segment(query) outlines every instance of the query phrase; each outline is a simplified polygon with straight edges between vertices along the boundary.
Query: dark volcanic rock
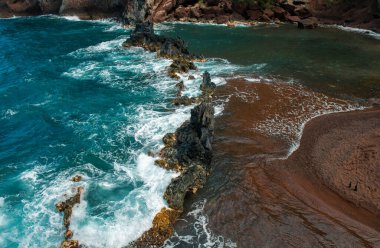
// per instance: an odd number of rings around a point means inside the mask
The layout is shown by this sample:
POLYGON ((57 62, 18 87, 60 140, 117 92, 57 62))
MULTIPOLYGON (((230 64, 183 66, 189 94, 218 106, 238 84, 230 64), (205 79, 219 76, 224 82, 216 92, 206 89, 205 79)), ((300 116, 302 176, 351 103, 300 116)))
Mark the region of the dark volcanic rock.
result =
POLYGON ((216 88, 216 85, 211 80, 210 74, 206 71, 203 75, 202 85, 201 83, 200 88, 202 92, 202 96, 205 97, 212 96, 216 88))
POLYGON ((193 108, 191 112, 191 117, 190 121, 184 123, 181 127, 177 129, 176 134, 177 139, 176 148, 177 152, 176 157, 180 163, 189 164, 198 161, 202 164, 207 164, 207 165, 211 162, 212 154, 212 149, 211 144, 213 139, 214 131, 214 109, 211 103, 202 102, 201 104, 193 108))
POLYGON ((191 97, 185 96, 181 96, 176 98, 173 100, 173 105, 177 105, 176 106, 182 105, 186 106, 196 103, 198 100, 198 98, 191 97))
POLYGON ((192 59, 202 59, 201 57, 197 57, 189 53, 186 43, 182 39, 178 38, 170 38, 161 36, 154 34, 153 23, 149 22, 145 22, 143 23, 137 23, 135 29, 132 33, 130 37, 123 44, 124 48, 125 47, 137 46, 153 52, 157 52, 158 56, 175 59, 181 58, 192 59))
POLYGON ((173 180, 166 190, 164 196, 168 203, 171 208, 176 209, 182 211, 185 197, 187 193, 191 192, 195 193, 200 187, 201 189, 206 181, 207 175, 205 168, 200 165, 192 165, 190 168, 178 177, 173 180))
POLYGON ((318 25, 318 19, 314 17, 311 17, 304 19, 298 22, 298 28, 303 29, 313 29, 317 27, 318 25))
POLYGON ((195 67, 194 63, 187 59, 181 57, 179 58, 174 60, 172 64, 169 66, 168 73, 170 77, 174 78, 178 78, 177 73, 186 73, 190 70, 194 70, 196 69, 196 65, 195 67))

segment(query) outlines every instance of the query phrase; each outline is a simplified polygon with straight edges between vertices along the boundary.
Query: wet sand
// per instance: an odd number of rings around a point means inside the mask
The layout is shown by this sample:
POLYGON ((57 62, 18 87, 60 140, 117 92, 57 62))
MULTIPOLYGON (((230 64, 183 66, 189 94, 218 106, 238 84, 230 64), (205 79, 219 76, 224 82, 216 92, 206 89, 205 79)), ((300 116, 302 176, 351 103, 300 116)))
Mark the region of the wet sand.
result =
MULTIPOLYGON (((239 80, 232 80, 225 86, 218 88, 217 98, 227 100, 223 116, 219 117, 216 122, 213 170, 205 188, 189 202, 189 206, 200 199, 208 199, 204 210, 209 218, 209 226, 214 233, 220 234, 236 243, 238 247, 380 247, 380 187, 380 109, 374 109, 318 116, 324 113, 357 109, 357 105, 316 93, 299 86, 279 83, 251 82, 239 80), (300 146, 289 158, 287 155, 293 144, 298 142, 302 134, 300 146), (302 126, 307 122, 304 130, 302 126)), ((177 225, 177 231, 181 232, 181 225, 177 225)))

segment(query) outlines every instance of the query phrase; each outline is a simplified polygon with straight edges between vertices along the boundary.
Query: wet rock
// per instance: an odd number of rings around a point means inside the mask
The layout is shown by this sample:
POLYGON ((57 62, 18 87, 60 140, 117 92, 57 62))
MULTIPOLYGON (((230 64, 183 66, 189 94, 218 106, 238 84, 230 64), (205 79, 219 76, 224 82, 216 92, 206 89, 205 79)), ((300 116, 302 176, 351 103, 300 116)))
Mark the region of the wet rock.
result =
POLYGON ((167 146, 173 146, 175 144, 176 140, 176 138, 175 133, 167 133, 163 138, 163 143, 167 146))
POLYGON ((83 190, 83 187, 80 187, 76 188, 76 194, 68 199, 66 201, 57 203, 56 206, 57 210, 64 213, 64 225, 67 229, 69 227, 70 223, 71 216, 72 214, 72 210, 75 204, 79 204, 80 202, 80 197, 83 190))
POLYGON ((203 75, 202 85, 201 83, 200 87, 203 96, 212 96, 216 88, 216 87, 215 83, 211 82, 211 78, 209 73, 206 71, 203 75))
POLYGON ((311 17, 304 19, 298 22, 298 28, 303 29, 313 29, 317 27, 318 25, 318 19, 314 17, 311 17))
POLYGON ((82 176, 78 175, 77 175, 73 177, 72 180, 74 182, 80 182, 82 178, 82 176))
POLYGON ((207 175, 206 170, 202 166, 198 165, 192 165, 191 167, 178 177, 172 180, 172 181, 168 187, 165 192, 164 197, 167 201, 170 207, 178 210, 182 211, 185 197, 189 192, 196 192, 200 187, 201 189, 206 181, 207 175))
POLYGON ((191 105, 197 102, 198 100, 198 98, 191 97, 185 96, 180 96, 182 97, 178 97, 173 100, 173 104, 176 106, 182 105, 186 106, 191 105))
POLYGON ((166 208, 162 208, 160 212, 156 215, 152 223, 152 227, 147 231, 138 239, 127 246, 128 247, 144 248, 149 247, 160 247, 164 244, 165 240, 172 236, 174 228, 174 224, 176 220, 179 216, 181 212, 176 210, 166 208))
POLYGON ((284 19, 286 12, 286 10, 278 6, 274 6, 272 10, 273 10, 274 16, 275 17, 279 19, 284 19))
POLYGON ((73 236, 73 232, 72 231, 68 229, 68 231, 67 229, 64 236, 66 240, 71 239, 73 236))
POLYGON ((78 240, 64 240, 61 244, 61 246, 59 247, 64 248, 77 248, 79 247, 79 243, 78 240))
POLYGON ((177 92, 177 97, 180 97, 182 94, 182 92, 185 88, 184 82, 182 81, 180 81, 180 82, 176 84, 177 92))
POLYGON ((169 76, 173 77, 173 75, 175 75, 178 73, 186 73, 190 71, 188 70, 194 70, 196 69, 196 65, 195 67, 194 63, 187 59, 183 58, 176 58, 169 67, 168 72, 169 76))
POLYGON ((134 46, 141 47, 145 49, 153 52, 157 52, 157 55, 161 57, 176 59, 180 58, 184 59, 195 60, 199 59, 200 60, 204 58, 198 57, 190 54, 187 47, 186 43, 182 39, 178 38, 170 38, 154 34, 153 23, 149 22, 137 23, 135 29, 127 40, 123 44, 124 47, 130 47, 134 46))
POLYGON ((194 80, 196 78, 192 75, 189 75, 188 79, 190 80, 194 80))
POLYGON ((179 127, 176 132, 177 142, 175 146, 177 151, 176 154, 176 158, 180 163, 187 164, 197 161, 201 164, 205 164, 206 165, 210 164, 212 157, 212 149, 211 144, 213 139, 214 131, 214 109, 210 103, 202 102, 202 103, 193 108, 191 112, 191 116, 190 121, 186 122, 179 127))

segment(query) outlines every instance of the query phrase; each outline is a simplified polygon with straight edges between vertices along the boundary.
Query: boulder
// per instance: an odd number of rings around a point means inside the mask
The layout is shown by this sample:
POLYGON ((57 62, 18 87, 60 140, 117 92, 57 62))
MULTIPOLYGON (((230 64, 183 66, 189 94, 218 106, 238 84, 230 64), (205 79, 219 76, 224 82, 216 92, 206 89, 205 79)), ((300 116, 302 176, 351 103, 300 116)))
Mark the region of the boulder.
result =
POLYGON ((268 18, 272 18, 274 16, 274 12, 270 9, 269 10, 268 8, 264 10, 263 14, 267 16, 268 18))
POLYGON ((278 6, 274 6, 273 9, 272 8, 275 17, 280 19, 284 19, 286 12, 286 10, 278 6))
POLYGON ((222 14, 224 14, 223 8, 222 10, 219 6, 213 6, 211 7, 205 7, 201 9, 203 14, 206 16, 207 15, 211 15, 218 16, 222 14))
POLYGON ((198 165, 192 165, 191 167, 178 177, 174 178, 166 190, 163 197, 167 200, 169 207, 181 211, 183 211, 184 200, 187 194, 192 192, 195 193, 198 189, 202 187, 206 181, 207 176, 207 172, 202 166, 198 165))
POLYGON ((201 82, 200 88, 202 92, 202 96, 206 97, 208 96, 212 96, 216 88, 216 84, 212 82, 211 83, 211 78, 209 73, 206 71, 203 75, 202 84, 201 82))
POLYGON ((262 16, 263 14, 261 10, 248 10, 247 13, 248 18, 251 20, 259 20, 262 16))
POLYGON ((292 15, 294 15, 294 11, 296 7, 295 5, 288 3, 283 3, 279 5, 286 11, 292 15))
POLYGON ((79 243, 78 240, 65 240, 63 241, 62 242, 60 248, 77 248, 79 247, 79 243))
POLYGON ((182 7, 184 6, 180 6, 177 8, 176 9, 174 13, 174 17, 178 19, 185 18, 189 17, 190 13, 190 9, 188 8, 182 7))
POLYGON ((262 15, 260 19, 259 20, 259 21, 270 22, 272 21, 270 17, 269 17, 265 14, 263 15, 262 15))
POLYGON ((298 16, 302 19, 304 19, 312 16, 311 12, 304 6, 297 6, 294 11, 294 14, 298 16))
POLYGON ((227 23, 230 19, 230 15, 220 15, 222 16, 218 16, 215 18, 215 22, 218 24, 222 24, 227 23))
MULTIPOLYGON (((127 40, 122 45, 127 48, 134 46, 141 47, 145 49, 153 52, 157 52, 157 56, 174 59, 189 60, 202 60, 203 58, 199 56, 195 56, 189 53, 186 43, 182 39, 178 38, 171 38, 158 35, 154 34, 153 23, 149 22, 145 22, 141 23, 137 23, 135 29, 127 40)), ((189 70, 194 65, 190 65, 189 70)))
POLYGON ((202 13, 198 5, 195 6, 190 8, 190 12, 189 14, 191 18, 197 18, 197 19, 201 17, 202 15, 202 13))
POLYGON ((164 244, 165 240, 172 236, 174 231, 174 224, 176 220, 179 216, 181 212, 176 210, 166 208, 162 208, 160 212, 156 215, 152 223, 152 227, 148 231, 144 232, 140 238, 127 245, 126 247, 131 248, 135 248, 160 247, 164 244))
POLYGON ((44 14, 58 14, 61 6, 62 6, 62 4, 63 0, 40 0, 39 2, 41 10, 44 14))
POLYGON ((232 21, 244 21, 245 19, 242 15, 236 12, 233 12, 230 18, 232 21))
POLYGON ((292 22, 297 22, 301 21, 300 17, 296 16, 294 16, 286 15, 285 18, 287 21, 292 22))
POLYGON ((311 17, 304 19, 298 22, 298 28, 303 29, 313 29, 317 27, 318 25, 318 19, 314 17, 311 17))

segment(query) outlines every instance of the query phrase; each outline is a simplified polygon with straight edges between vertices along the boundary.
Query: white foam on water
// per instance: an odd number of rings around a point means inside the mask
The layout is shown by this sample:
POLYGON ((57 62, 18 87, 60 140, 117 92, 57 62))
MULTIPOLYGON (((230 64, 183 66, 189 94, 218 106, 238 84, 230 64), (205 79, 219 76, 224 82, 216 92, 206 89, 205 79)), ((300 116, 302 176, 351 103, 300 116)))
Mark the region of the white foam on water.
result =
POLYGON ((60 16, 61 18, 71 21, 81 21, 81 19, 77 16, 73 15, 75 16, 60 16))
MULTIPOLYGON (((5 199, 4 197, 0 197, 0 228, 6 225, 7 223, 7 219, 6 214, 5 214, 3 209, 5 206, 5 199)), ((1 235, 0 238, 0 244, 2 243, 1 239, 1 235)))
POLYGON ((208 216, 204 212, 204 208, 206 204, 206 199, 192 204, 192 210, 187 214, 187 218, 191 219, 192 227, 194 236, 190 235, 178 235, 178 233, 175 233, 172 238, 166 241, 164 245, 165 248, 169 248, 180 247, 185 243, 189 245, 200 247, 211 247, 222 248, 226 247, 231 248, 236 248, 237 244, 228 239, 226 240, 223 236, 217 235, 208 227, 209 220, 208 216))
POLYGON ((370 30, 358 28, 349 27, 340 25, 323 25, 323 27, 332 28, 334 28, 339 29, 344 31, 357 33, 370 36, 376 39, 380 40, 380 34, 370 30))
POLYGON ((0 119, 10 119, 10 118, 18 113, 18 111, 10 109, 6 109, 8 110, 3 111, 2 118, 0 119))

